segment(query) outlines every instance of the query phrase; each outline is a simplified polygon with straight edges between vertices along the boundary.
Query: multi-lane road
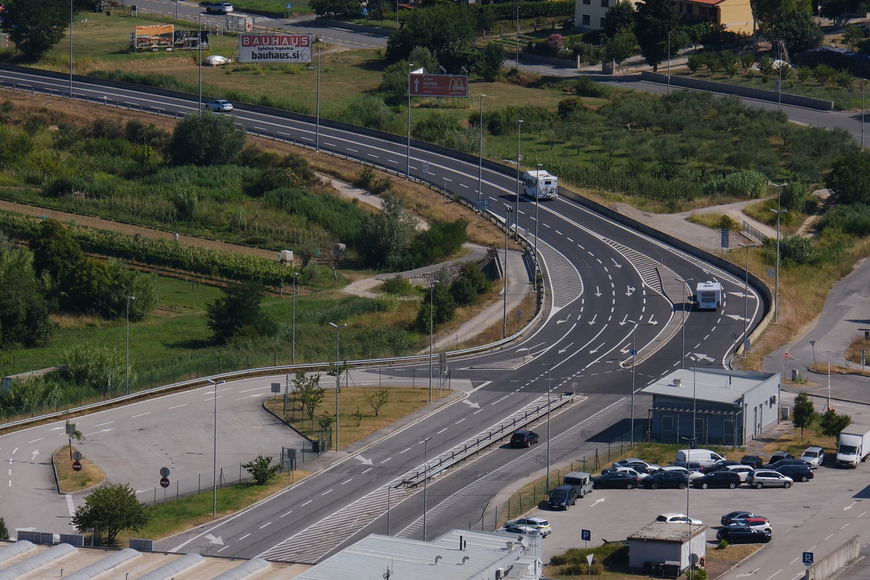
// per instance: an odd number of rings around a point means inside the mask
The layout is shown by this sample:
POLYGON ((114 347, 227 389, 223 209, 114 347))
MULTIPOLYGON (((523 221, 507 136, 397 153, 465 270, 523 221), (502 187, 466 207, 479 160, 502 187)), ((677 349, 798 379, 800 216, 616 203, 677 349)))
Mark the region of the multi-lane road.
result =
MULTIPOLYGON (((753 289, 744 297, 743 276, 731 274, 563 198, 539 206, 522 199, 514 216, 518 230, 533 242, 535 229, 539 234, 538 247, 547 282, 548 307, 542 323, 508 348, 478 356, 450 360, 453 381, 464 380, 470 393, 466 402, 454 402, 306 480, 262 504, 199 533, 168 541, 162 547, 196 552, 220 536, 219 553, 230 556, 264 555, 282 560, 314 562, 367 532, 389 530, 394 534, 431 537, 446 530, 478 521, 488 500, 507 480, 537 471, 545 461, 543 445, 525 454, 497 447, 458 470, 444 474, 432 484, 424 524, 421 504, 426 491, 396 484, 405 475, 463 442, 472 441, 504 418, 553 392, 576 391, 580 396, 552 417, 547 455, 554 464, 593 450, 588 437, 630 416, 631 390, 682 366, 725 366, 747 327, 751 331, 766 310, 762 296, 753 289), (717 311, 687 313, 685 333, 678 332, 687 295, 676 279, 717 280, 725 285, 724 306, 717 311), (637 349, 638 367, 631 371, 631 349, 637 349)), ((475 161, 403 139, 331 124, 312 125, 313 119, 240 105, 234 113, 238 122, 250 131, 374 163, 392 171, 447 186, 455 193, 475 202, 479 169, 475 161)), ((113 410, 117 418, 94 418, 91 440, 141 440, 122 449, 128 463, 172 460, 173 473, 182 478, 203 471, 199 455, 212 451, 211 423, 214 392, 210 387, 182 409, 173 398, 155 399, 149 411, 113 410), (162 455, 144 444, 155 432, 183 439, 190 456, 165 455, 173 446, 167 443, 162 455), (138 422, 156 421, 144 430, 138 422)), ((93 101, 176 115, 199 109, 196 97, 152 93, 73 80, 4 69, 0 73, 3 84, 72 95, 93 101)), ((4 499, 31 503, 51 492, 48 485, 33 495, 22 494, 22 479, 14 478, 19 461, 34 451, 38 435, 29 433, 0 437, 0 454, 9 462, 11 475, 4 499)), ((484 163, 481 194, 497 215, 515 204, 515 170, 484 163)), ((60 508, 40 506, 40 522, 6 521, 13 527, 44 526, 56 521, 61 532, 76 496, 60 508)), ((269 378, 260 383, 220 385, 218 395, 234 398, 266 396, 269 378)), ((225 466, 237 460, 218 445, 218 463, 225 466)), ((153 485, 150 469, 147 481, 128 480, 137 488, 153 485)), ((396 376, 412 376, 413 368, 394 370, 396 376)), ((54 433, 56 425, 42 428, 41 437, 54 433)), ((47 472, 33 481, 49 482, 47 472)), ((647 403, 638 395, 638 410, 647 403)))

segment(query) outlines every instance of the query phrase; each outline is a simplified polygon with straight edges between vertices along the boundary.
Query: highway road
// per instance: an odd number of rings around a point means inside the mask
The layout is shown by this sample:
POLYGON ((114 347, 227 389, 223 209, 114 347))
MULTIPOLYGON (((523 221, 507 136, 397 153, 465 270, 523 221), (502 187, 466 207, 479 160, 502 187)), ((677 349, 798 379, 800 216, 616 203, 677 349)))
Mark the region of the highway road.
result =
MULTIPOLYGON (((533 241, 536 225, 539 232, 538 248, 549 289, 546 316, 539 326, 506 349, 478 356, 450 360, 452 380, 469 383, 468 404, 457 401, 289 489, 257 507, 217 523, 216 528, 173 540, 180 551, 197 551, 207 546, 226 556, 264 555, 288 561, 315 562, 354 539, 365 530, 383 529, 387 511, 393 533, 422 536, 420 487, 396 486, 398 481, 424 464, 424 456, 436 457, 478 436, 507 417, 553 393, 576 391, 579 396, 552 419, 551 462, 572 458, 608 426, 622 422, 625 431, 632 391, 681 366, 725 366, 745 328, 752 329, 767 309, 753 288, 744 298, 742 277, 720 271, 698 258, 675 249, 563 198, 539 205, 515 198, 515 170, 492 165, 484 167, 482 196, 499 215, 506 205, 518 207, 514 228, 533 241), (719 311, 687 312, 685 334, 680 332, 685 296, 677 278, 722 281, 727 291, 719 311), (631 371, 632 348, 638 350, 636 371, 631 371)), ((451 191, 473 201, 477 196, 478 164, 413 142, 410 150, 401 138, 375 134, 360 135, 339 126, 312 126, 312 119, 238 105, 235 119, 250 131, 361 159, 437 184, 446 180, 451 191)), ((521 453, 498 448, 433 481, 425 537, 480 519, 487 499, 509 479, 537 471, 542 464, 541 446, 521 453)), ((101 86, 76 78, 71 86, 75 97, 168 114, 181 114, 199 109, 196 96, 164 95, 101 86)), ((63 94, 69 90, 68 80, 3 69, 0 78, 4 83, 63 94)), ((187 447, 205 455, 213 448, 207 431, 203 427, 184 434, 187 447)), ((200 403, 184 411, 184 422, 196 406, 202 424, 209 424, 209 390, 199 393, 200 403)), ((157 398, 158 408, 135 419, 162 417, 175 402, 157 398)), ((117 419, 112 438, 127 430, 135 437, 137 421, 117 419)), ((19 455, 7 455, 11 467, 27 451, 6 442, 0 438, 0 453, 17 448, 19 455)), ((194 475, 186 460, 174 462, 179 477, 194 475)), ((399 377, 418 372, 409 367, 392 372, 399 377)), ((648 402, 637 395, 636 417, 648 402)), ((60 522, 71 506, 53 513, 60 522)), ((228 459, 219 448, 219 465, 228 465, 228 459)), ((232 392, 251 387, 230 382, 232 392)), ((168 422, 159 427, 172 431, 177 423, 168 422)), ((130 446, 131 458, 144 450, 130 446)), ((145 487, 131 478, 135 488, 145 487)))

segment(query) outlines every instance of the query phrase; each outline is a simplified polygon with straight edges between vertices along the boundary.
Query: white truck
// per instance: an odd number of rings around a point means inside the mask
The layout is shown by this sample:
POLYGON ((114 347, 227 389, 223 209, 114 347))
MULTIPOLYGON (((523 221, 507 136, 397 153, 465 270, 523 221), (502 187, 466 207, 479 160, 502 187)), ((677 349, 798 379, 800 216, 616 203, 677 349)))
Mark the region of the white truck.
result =
POLYGON ((706 281, 697 284, 695 297, 697 305, 699 309, 717 309, 721 306, 723 289, 722 284, 718 282, 706 281))
POLYGON ((524 194, 534 199, 552 199, 558 197, 558 178, 550 174, 544 170, 532 170, 524 172, 523 177, 524 194))
POLYGON ((850 467, 854 468, 870 454, 870 426, 854 424, 851 424, 840 432, 836 460, 836 465, 843 467, 850 467))

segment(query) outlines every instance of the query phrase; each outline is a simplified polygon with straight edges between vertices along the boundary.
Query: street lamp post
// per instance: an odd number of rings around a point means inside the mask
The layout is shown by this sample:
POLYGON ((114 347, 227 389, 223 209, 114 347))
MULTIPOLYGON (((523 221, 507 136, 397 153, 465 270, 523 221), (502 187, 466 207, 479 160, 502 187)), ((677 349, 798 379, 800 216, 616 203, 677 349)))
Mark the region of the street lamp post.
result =
POLYGON ((214 421, 213 444, 213 517, 216 517, 216 507, 217 501, 216 497, 217 493, 217 455, 216 451, 217 433, 217 386, 224 383, 226 381, 215 381, 211 379, 205 379, 213 386, 214 404, 214 421))
POLYGON ((632 375, 630 421, 631 434, 630 435, 630 443, 632 449, 634 445, 634 417, 635 407, 634 403, 635 387, 636 365, 636 357, 637 353, 636 344, 636 331, 639 325, 637 321, 631 320, 626 321, 635 325, 632 331, 632 348, 631 352, 632 358, 632 375))
POLYGON ((521 128, 524 121, 523 119, 518 119, 517 143, 516 184, 516 194, 515 207, 516 215, 515 219, 516 233, 516 239, 519 240, 519 228, 518 224, 519 214, 520 184, 520 174, 521 152, 520 148, 521 128))
POLYGON ((508 254, 508 239, 510 227, 510 218, 512 210, 511 206, 505 203, 505 244, 503 269, 503 338, 506 338, 507 330, 507 282, 508 274, 507 270, 508 254))
POLYGON ((439 284, 439 280, 434 279, 430 281, 430 330, 429 353, 429 375, 428 398, 428 402, 432 403, 432 386, 433 364, 433 342, 434 326, 433 322, 434 318, 434 303, 433 298, 435 285, 439 284))
POLYGON ((779 306, 778 297, 779 281, 780 259, 780 232, 781 214, 786 212, 788 210, 777 210, 771 209, 771 211, 777 214, 777 228, 776 251, 775 289, 774 296, 774 324, 778 323, 778 314, 779 306))
POLYGON ((413 63, 409 63, 408 82, 407 122, 407 137, 406 160, 406 178, 410 180, 410 165, 411 143, 411 78, 413 63))
POLYGON ((668 46, 667 69, 667 95, 670 91, 670 80, 671 74, 670 76, 671 53, 671 38, 672 32, 670 29, 668 32, 668 46))
POLYGON ((315 147, 315 151, 319 153, 320 118, 320 90, 321 82, 320 84, 321 61, 321 38, 315 38, 314 41, 317 45, 316 84, 316 124, 315 147))
POLYGON ((687 282, 695 280, 692 278, 683 279, 679 277, 675 279, 681 282, 682 294, 682 302, 683 316, 681 332, 681 345, 680 368, 684 370, 685 352, 685 331, 687 315, 686 290, 687 282))
POLYGON ((538 262, 539 262, 537 249, 538 235, 539 207, 540 197, 541 192, 540 187, 542 164, 538 163, 537 166, 537 172, 538 185, 536 190, 535 207, 535 220, 534 243, 534 249, 535 269, 537 272, 538 262))
POLYGON ((129 393, 129 382, 130 368, 129 355, 130 349, 129 342, 130 320, 129 316, 130 308, 130 301, 135 300, 135 296, 126 296, 126 334, 125 338, 126 348, 126 370, 125 391, 125 395, 129 393))
POLYGON ((546 458, 546 479, 545 490, 547 494, 549 493, 550 473, 550 449, 551 433, 550 429, 551 389, 551 375, 552 363, 546 364, 547 368, 547 402, 548 406, 547 413, 547 435, 546 458))
POLYGON ((482 110, 483 99, 487 94, 480 94, 479 99, 479 150, 478 193, 478 198, 477 211, 480 212, 482 211, 481 203, 482 199, 482 164, 483 142, 483 108, 482 110))
POLYGON ((329 325, 336 329, 336 363, 335 367, 336 381, 336 408, 335 417, 336 433, 335 450, 339 451, 339 430, 340 408, 339 404, 340 382, 340 378, 341 374, 340 369, 340 355, 339 344, 340 329, 346 327, 347 323, 338 325, 333 322, 329 322, 329 325))
POLYGON ((692 366, 693 374, 693 419, 691 433, 692 431, 692 440, 693 444, 689 446, 691 447, 695 445, 697 441, 696 428, 696 419, 697 405, 696 390, 697 382, 696 378, 697 374, 697 366, 692 366))
POLYGON ((864 131, 865 117, 865 90, 867 82, 865 79, 861 84, 862 88, 862 105, 861 128, 861 149, 864 150, 864 137, 865 129, 864 131))
POLYGON ((203 89, 202 72, 202 44, 203 40, 202 25, 202 12, 198 16, 199 21, 198 24, 198 32, 199 36, 197 44, 198 52, 198 99, 199 113, 202 114, 203 107, 202 98, 203 89))
POLYGON ((750 248, 758 247, 758 244, 743 244, 739 243, 738 246, 746 248, 745 269, 744 302, 743 331, 742 337, 744 342, 744 358, 746 355, 746 344, 748 325, 748 257, 750 248))
POLYGON ((427 437, 420 440, 424 445, 424 482, 423 505, 423 541, 426 541, 427 531, 426 525, 427 523, 427 502, 428 472, 428 456, 427 451, 428 441, 432 439, 432 437, 427 437))
POLYGON ((70 9, 69 32, 69 98, 73 99, 73 22, 74 18, 73 7, 73 0, 70 0, 70 9))
POLYGON ((295 347, 296 313, 296 300, 298 292, 298 281, 299 271, 293 273, 294 285, 294 289, 292 309, 291 342, 291 364, 295 364, 295 347))

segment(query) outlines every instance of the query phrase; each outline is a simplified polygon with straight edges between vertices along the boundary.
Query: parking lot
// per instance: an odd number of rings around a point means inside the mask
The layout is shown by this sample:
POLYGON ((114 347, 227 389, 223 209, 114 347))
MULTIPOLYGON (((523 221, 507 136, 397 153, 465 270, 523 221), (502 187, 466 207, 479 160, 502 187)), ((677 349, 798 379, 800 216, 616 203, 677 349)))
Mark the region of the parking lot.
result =
POLYGON ((773 529, 772 540, 764 552, 785 552, 784 557, 791 561, 796 553, 815 546, 818 540, 811 531, 823 529, 818 525, 822 519, 861 518, 848 532, 870 537, 870 517, 863 514, 870 506, 862 507, 860 502, 870 500, 870 463, 861 464, 857 469, 838 469, 830 463, 816 470, 815 479, 805 483, 795 483, 790 489, 774 488, 755 489, 743 485, 735 489, 672 489, 596 490, 565 511, 535 510, 529 514, 550 520, 553 532, 543 543, 544 560, 573 547, 584 547, 580 530, 591 530, 590 546, 601 544, 603 540, 622 540, 654 520, 658 514, 671 512, 686 513, 710 526, 707 532, 708 549, 713 548, 721 516, 734 510, 747 510, 769 518, 773 529), (811 534, 806 540, 800 532, 804 529, 811 534))

